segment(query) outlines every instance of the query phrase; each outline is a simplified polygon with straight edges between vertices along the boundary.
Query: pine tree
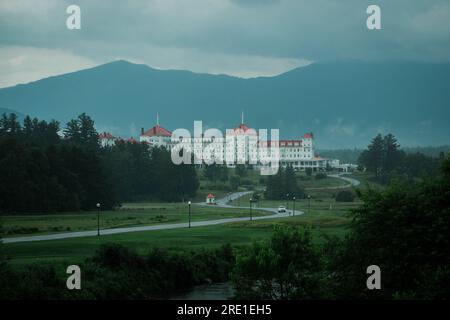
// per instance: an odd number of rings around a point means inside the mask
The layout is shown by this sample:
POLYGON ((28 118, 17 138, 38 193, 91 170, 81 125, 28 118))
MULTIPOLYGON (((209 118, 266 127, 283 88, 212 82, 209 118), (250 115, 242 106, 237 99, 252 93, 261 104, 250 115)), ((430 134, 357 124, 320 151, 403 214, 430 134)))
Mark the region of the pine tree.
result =
POLYGON ((362 152, 359 158, 359 164, 367 168, 367 170, 374 173, 377 178, 381 175, 383 167, 383 162, 384 144, 383 139, 381 134, 378 134, 372 141, 368 148, 362 152))
POLYGON ((383 159, 383 171, 389 174, 396 168, 398 168, 401 164, 403 153, 399 149, 400 147, 394 135, 388 133, 383 139, 383 145, 384 150, 383 159))

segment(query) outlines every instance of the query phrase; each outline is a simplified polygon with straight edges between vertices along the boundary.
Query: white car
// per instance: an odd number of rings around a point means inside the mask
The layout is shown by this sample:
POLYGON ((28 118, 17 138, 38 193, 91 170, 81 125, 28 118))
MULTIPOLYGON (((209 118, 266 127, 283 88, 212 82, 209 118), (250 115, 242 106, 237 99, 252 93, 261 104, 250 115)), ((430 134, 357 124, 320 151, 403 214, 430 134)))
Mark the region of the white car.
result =
POLYGON ((278 209, 278 213, 284 213, 288 210, 285 209, 287 208, 283 206, 279 206, 278 209))

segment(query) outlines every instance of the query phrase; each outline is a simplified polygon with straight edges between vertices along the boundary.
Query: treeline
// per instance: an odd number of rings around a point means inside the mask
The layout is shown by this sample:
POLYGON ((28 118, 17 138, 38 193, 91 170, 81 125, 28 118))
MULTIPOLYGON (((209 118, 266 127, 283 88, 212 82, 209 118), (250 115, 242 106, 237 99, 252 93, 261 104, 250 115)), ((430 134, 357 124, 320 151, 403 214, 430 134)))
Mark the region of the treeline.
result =
MULTIPOLYGON (((317 153, 325 158, 338 159, 343 163, 358 163, 360 156, 364 149, 353 148, 355 149, 321 149, 317 150, 317 153)), ((419 153, 429 157, 437 158, 442 154, 446 154, 450 153, 450 145, 443 145, 444 146, 408 147, 402 147, 402 150, 407 154, 415 154, 419 153)))
POLYGON ((394 135, 390 134, 383 136, 379 133, 361 154, 358 160, 359 165, 375 175, 375 179, 382 183, 389 183, 393 178, 410 180, 416 178, 433 175, 438 171, 439 165, 445 157, 443 152, 439 153, 439 157, 430 157, 418 152, 414 153, 405 152, 401 149, 394 135))
POLYGON ((305 192, 303 188, 298 185, 294 169, 290 165, 285 168, 280 167, 276 175, 271 175, 267 177, 266 188, 264 194, 266 199, 275 200, 284 200, 288 198, 296 197, 298 199, 305 197, 305 192))
POLYGON ((136 197, 144 199, 181 200, 185 197, 194 196, 199 186, 195 170, 192 166, 177 166, 172 163, 169 152, 162 149, 150 148, 145 144, 122 142, 108 148, 102 148, 92 119, 84 113, 77 118, 69 121, 62 131, 58 122, 54 121, 46 122, 27 116, 20 125, 15 114, 4 115, 0 118, 0 212, 47 212, 85 210, 92 209, 99 203, 105 208, 110 208, 124 201, 132 200, 136 197))
POLYGON ((163 148, 152 147, 151 149, 147 144, 126 142, 122 141, 115 144, 115 146, 102 148, 103 163, 114 194, 120 202, 125 201, 148 200, 177 201, 184 201, 195 196, 199 186, 198 176, 194 166, 185 164, 176 165, 172 162, 170 152, 163 148))
POLYGON ((357 163, 359 157, 363 149, 359 149, 355 148, 353 149, 321 149, 317 150, 317 154, 318 154, 323 157, 333 159, 339 159, 341 163, 357 163))

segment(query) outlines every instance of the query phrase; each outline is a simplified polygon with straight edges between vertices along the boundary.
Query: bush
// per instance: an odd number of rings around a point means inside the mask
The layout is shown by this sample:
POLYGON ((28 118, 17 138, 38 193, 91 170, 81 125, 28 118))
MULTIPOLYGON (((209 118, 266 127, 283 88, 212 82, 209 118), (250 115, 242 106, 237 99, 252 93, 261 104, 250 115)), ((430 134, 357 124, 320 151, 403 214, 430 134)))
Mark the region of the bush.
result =
POLYGON ((250 189, 254 187, 254 181, 248 178, 245 178, 241 179, 241 185, 246 187, 250 189))
POLYGON ((324 296, 322 284, 322 267, 319 250, 313 244, 311 235, 308 229, 299 229, 280 227, 275 229, 270 240, 263 243, 257 241, 250 247, 246 247, 238 254, 232 274, 232 279, 236 292, 235 299, 316 299, 324 296))
POLYGON ((298 177, 300 181, 307 181, 311 180, 311 177, 309 176, 303 175, 301 175, 298 177))
POLYGON ((327 178, 327 174, 325 173, 318 173, 315 175, 315 179, 318 180, 327 178))
POLYGON ((338 192, 335 198, 336 202, 353 202, 355 198, 355 196, 353 192, 347 190, 343 190, 338 192))

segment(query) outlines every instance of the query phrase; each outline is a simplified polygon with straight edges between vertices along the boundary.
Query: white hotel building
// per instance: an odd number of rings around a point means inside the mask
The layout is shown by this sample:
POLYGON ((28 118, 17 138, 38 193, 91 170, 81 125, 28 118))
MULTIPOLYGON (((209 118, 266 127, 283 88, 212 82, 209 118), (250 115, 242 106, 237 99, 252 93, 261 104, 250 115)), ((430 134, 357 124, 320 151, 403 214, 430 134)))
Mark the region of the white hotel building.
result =
MULTIPOLYGON (((302 138, 294 140, 279 140, 279 147, 280 166, 285 167, 289 165, 297 170, 302 171, 307 168, 311 168, 315 171, 325 170, 328 166, 333 167, 339 166, 339 160, 334 160, 323 158, 315 154, 314 149, 314 137, 313 133, 305 133, 302 138)), ((259 152, 260 148, 249 148, 250 143, 255 139, 256 131, 244 124, 242 118, 242 123, 233 129, 233 134, 237 136, 232 145, 225 142, 225 138, 190 138, 189 144, 194 148, 203 147, 213 141, 223 144, 223 149, 225 154, 215 154, 225 160, 224 163, 229 163, 227 157, 231 155, 234 159, 233 163, 237 163, 236 159, 258 159, 258 156, 263 157, 259 152)), ((180 142, 172 142, 172 132, 160 126, 158 120, 156 125, 145 131, 143 127, 138 141, 146 143, 152 146, 163 147, 170 150, 180 142)), ((201 150, 194 149, 194 154, 201 154, 201 150)), ((273 142, 267 140, 268 146, 273 142)), ((258 142, 258 147, 262 144, 258 142)), ((202 155, 205 160, 206 156, 202 155)))

